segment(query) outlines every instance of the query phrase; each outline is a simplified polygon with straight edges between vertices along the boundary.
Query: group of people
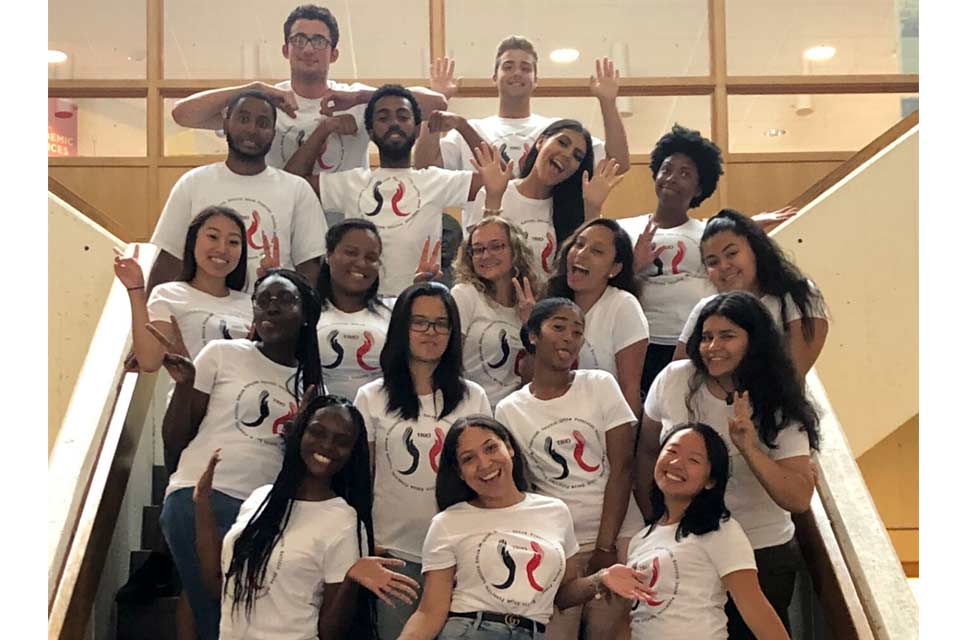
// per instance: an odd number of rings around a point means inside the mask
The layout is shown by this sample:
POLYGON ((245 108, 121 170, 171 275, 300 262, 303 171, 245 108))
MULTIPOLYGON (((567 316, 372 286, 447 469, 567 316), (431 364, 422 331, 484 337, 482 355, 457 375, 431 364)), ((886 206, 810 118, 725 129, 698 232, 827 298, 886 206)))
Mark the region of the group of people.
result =
POLYGON ((804 377, 826 342, 827 315, 821 294, 763 231, 793 214, 789 209, 750 218, 727 208, 704 222, 688 214, 712 194, 723 171, 720 150, 697 132, 677 125, 658 141, 650 160, 658 206, 651 214, 620 220, 601 218, 602 204, 630 166, 626 136, 616 108, 617 72, 608 60, 599 61, 590 85, 603 113, 605 144, 575 120, 543 118, 529 110, 537 75, 537 51, 524 37, 507 37, 497 49, 493 79, 500 95, 498 115, 471 121, 444 110, 456 89, 452 60, 438 60, 431 69, 431 88, 345 86, 327 78, 340 41, 337 21, 325 8, 303 4, 285 20, 283 54, 290 61, 291 81, 207 91, 179 101, 173 115, 182 126, 223 128, 229 147, 226 161, 190 170, 175 184, 151 240, 160 250, 146 278, 136 252, 115 259, 115 272, 129 293, 133 326, 132 365, 147 373, 165 367, 173 383, 163 423, 164 460, 170 474, 160 524, 184 586, 177 617, 180 638, 474 638, 787 638, 794 579, 802 566, 790 514, 808 510, 815 480, 810 454, 818 447, 817 413, 804 393, 804 377), (446 207, 462 208, 463 238, 452 257, 454 286, 440 284, 441 216, 446 207), (379 168, 368 167, 368 141, 379 150, 379 168))

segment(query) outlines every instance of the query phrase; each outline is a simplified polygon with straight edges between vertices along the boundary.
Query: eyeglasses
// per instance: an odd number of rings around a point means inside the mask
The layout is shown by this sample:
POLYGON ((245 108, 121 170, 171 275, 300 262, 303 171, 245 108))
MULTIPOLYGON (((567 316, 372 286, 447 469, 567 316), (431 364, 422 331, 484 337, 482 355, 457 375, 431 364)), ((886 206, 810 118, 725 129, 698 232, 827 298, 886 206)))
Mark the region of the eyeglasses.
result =
POLYGON ((322 51, 328 48, 331 44, 331 40, 322 34, 317 34, 310 36, 300 33, 289 36, 288 43, 298 49, 305 49, 308 43, 312 45, 314 49, 322 51))
POLYGON ((419 333, 426 333, 432 326, 438 335, 445 335, 449 334, 451 329, 449 318, 439 318, 434 321, 422 316, 412 316, 410 323, 410 330, 419 333))
POLYGON ((475 244, 469 245, 470 252, 472 256, 482 257, 484 253, 497 254, 502 253, 507 248, 507 244, 497 241, 487 245, 475 244))
POLYGON ((275 296, 271 296, 266 292, 264 292, 254 298, 253 303, 256 308, 262 310, 268 309, 272 301, 276 301, 278 306, 285 308, 290 308, 301 302, 301 297, 290 292, 284 291, 275 296))

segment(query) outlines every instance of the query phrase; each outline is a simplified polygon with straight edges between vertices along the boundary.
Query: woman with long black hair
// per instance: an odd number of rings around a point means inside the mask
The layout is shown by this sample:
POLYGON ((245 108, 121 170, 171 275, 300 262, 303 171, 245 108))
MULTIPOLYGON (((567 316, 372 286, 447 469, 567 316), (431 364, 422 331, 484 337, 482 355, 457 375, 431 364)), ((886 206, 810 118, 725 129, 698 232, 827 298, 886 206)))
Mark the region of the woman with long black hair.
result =
MULTIPOLYGON (((314 386, 323 390, 315 327, 321 310, 315 291, 302 275, 286 269, 271 269, 255 283, 253 297, 253 339, 215 340, 206 345, 193 361, 168 350, 162 362, 176 385, 163 422, 164 449, 180 460, 168 483, 160 522, 195 616, 200 639, 216 638, 219 621, 219 599, 211 598, 202 585, 196 553, 193 490, 208 464, 211 450, 221 448, 227 461, 216 477, 211 498, 221 535, 234 522, 241 503, 255 489, 273 481, 282 465, 282 429, 295 415, 304 389, 314 386)), ((167 340, 168 349, 175 345, 167 340)))
MULTIPOLYGON (((718 295, 704 305, 687 346, 688 360, 671 362, 654 381, 645 402, 637 469, 638 498, 649 496, 660 439, 673 426, 697 421, 708 425, 722 435, 731 453, 731 480, 725 499, 732 515, 743 528, 753 546, 762 590, 789 631, 788 608, 792 597, 796 573, 803 566, 790 514, 808 511, 814 488, 814 475, 809 458, 819 443, 817 412, 806 397, 769 310, 750 293, 738 291, 718 295)), ((727 610, 731 638, 751 637, 734 603, 728 603, 727 610)), ((648 518, 652 513, 646 499, 640 504, 648 518)))
MULTIPOLYGON (((423 543, 431 517, 437 512, 433 497, 439 455, 450 425, 463 415, 480 413, 490 415, 491 409, 482 386, 464 379, 463 373, 460 319, 454 299, 447 288, 439 283, 427 282, 410 286, 397 297, 380 361, 384 377, 359 388, 356 404, 366 423, 373 453, 374 497, 374 519, 377 523, 376 543, 379 554, 406 560, 404 573, 420 581, 421 558, 423 543)), ((401 603, 395 608, 378 606, 378 625, 382 638, 396 638, 414 608, 401 603)))
POLYGON ((283 463, 274 483, 256 489, 242 505, 236 521, 221 539, 211 499, 214 468, 221 459, 216 451, 193 492, 197 515, 197 547, 205 583, 211 596, 222 597, 221 640, 255 637, 302 639, 370 638, 374 636, 374 593, 389 603, 395 598, 412 604, 416 598, 416 581, 385 568, 404 564, 398 560, 373 557, 372 491, 369 473, 369 453, 363 418, 349 401, 339 396, 307 396, 286 436, 283 463), (370 590, 360 593, 360 584, 370 590))

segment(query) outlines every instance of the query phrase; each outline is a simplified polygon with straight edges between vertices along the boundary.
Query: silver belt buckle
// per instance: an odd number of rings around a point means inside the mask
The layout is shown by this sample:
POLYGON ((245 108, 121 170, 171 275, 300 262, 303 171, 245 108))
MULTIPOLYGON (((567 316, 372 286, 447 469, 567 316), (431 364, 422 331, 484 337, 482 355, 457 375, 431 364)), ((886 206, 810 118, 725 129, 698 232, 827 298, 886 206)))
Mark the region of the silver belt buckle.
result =
POLYGON ((507 614, 504 619, 507 625, 511 627, 516 627, 520 625, 521 621, 520 617, 514 614, 507 614))

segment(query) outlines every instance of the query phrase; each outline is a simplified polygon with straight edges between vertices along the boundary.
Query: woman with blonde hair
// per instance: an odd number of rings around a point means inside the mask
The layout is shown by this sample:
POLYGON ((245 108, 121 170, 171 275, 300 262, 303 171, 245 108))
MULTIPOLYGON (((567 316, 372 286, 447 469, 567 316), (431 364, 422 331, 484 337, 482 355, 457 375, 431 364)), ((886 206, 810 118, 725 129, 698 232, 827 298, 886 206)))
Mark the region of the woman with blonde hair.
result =
POLYGON ((526 321, 540 288, 533 254, 527 243, 527 235, 519 225, 505 218, 495 216, 482 219, 468 234, 455 262, 456 284, 451 290, 460 314, 463 338, 464 376, 482 386, 493 406, 521 385, 520 363, 525 352, 520 339, 520 329, 526 321))

